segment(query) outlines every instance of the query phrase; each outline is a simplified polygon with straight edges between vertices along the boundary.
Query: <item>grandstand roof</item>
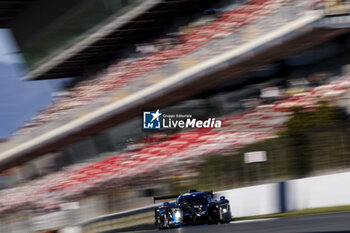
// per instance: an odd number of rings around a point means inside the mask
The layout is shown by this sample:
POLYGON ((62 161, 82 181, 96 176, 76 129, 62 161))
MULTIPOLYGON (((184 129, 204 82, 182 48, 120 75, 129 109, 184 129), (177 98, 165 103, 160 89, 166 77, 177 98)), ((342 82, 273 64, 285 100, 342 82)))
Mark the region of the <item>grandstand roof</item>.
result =
POLYGON ((90 66, 103 63, 108 61, 115 56, 116 49, 121 48, 123 45, 131 43, 139 38, 143 38, 147 35, 151 35, 156 30, 162 27, 172 17, 197 8, 198 9, 199 4, 204 4, 199 0, 148 0, 141 3, 134 8, 120 16, 113 19, 93 31, 88 32, 87 36, 82 36, 80 40, 54 54, 29 70, 26 76, 28 80, 50 79, 80 76, 85 69, 90 66))
POLYGON ((23 9, 27 7, 27 6, 37 0, 0 0, 0 28, 6 28, 10 27, 10 23, 13 18, 23 9))

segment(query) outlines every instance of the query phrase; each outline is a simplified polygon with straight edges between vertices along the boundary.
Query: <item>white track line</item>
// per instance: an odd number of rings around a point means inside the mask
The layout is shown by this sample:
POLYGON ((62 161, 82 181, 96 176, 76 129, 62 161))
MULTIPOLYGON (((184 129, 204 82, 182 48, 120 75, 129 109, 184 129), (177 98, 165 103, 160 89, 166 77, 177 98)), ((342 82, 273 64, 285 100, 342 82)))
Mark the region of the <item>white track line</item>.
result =
POLYGON ((245 223, 258 222, 270 221, 280 219, 278 218, 267 218, 263 219, 259 219, 249 220, 233 221, 229 223, 231 224, 241 224, 245 223))

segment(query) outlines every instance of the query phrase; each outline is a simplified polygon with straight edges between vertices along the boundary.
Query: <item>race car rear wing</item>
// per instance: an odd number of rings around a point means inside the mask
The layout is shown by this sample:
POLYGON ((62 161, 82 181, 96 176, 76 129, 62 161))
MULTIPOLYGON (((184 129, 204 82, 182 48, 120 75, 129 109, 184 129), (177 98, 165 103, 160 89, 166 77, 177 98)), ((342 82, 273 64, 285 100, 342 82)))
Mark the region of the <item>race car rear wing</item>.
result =
POLYGON ((182 195, 180 194, 176 195, 172 195, 164 196, 153 197, 153 203, 155 204, 157 200, 161 200, 174 199, 178 198, 179 195, 182 195))
MULTIPOLYGON (((179 194, 175 195, 161 196, 153 197, 153 203, 155 204, 157 200, 163 200, 176 199, 182 194, 179 194)), ((213 196, 213 191, 209 191, 207 192, 203 192, 205 193, 212 198, 213 198, 214 194, 213 196)), ((189 190, 188 194, 189 193, 198 192, 195 190, 189 190)))

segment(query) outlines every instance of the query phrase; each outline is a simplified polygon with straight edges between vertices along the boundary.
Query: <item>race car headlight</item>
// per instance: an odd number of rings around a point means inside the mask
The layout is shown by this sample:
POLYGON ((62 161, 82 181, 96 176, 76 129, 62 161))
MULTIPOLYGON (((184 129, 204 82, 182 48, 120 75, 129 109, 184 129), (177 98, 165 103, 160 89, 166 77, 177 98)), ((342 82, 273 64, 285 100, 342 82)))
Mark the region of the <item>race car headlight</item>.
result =
POLYGON ((176 219, 181 219, 182 217, 182 211, 180 209, 176 208, 172 208, 171 210, 173 213, 176 219))
POLYGON ((175 214, 175 216, 178 220, 179 219, 183 216, 182 215, 178 210, 175 214))
POLYGON ((223 205, 222 207, 221 205, 221 210, 223 214, 226 214, 228 211, 228 206, 227 205, 223 205))

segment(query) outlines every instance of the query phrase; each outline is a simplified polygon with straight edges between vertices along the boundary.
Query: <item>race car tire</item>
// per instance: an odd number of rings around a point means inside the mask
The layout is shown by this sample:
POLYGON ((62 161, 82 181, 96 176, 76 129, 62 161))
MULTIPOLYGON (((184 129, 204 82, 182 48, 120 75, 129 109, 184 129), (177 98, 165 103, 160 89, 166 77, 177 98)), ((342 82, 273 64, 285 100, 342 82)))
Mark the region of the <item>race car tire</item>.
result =
POLYGON ((157 219, 157 228, 160 230, 165 229, 169 229, 169 222, 167 218, 165 217, 167 216, 159 216, 158 214, 157 219), (160 220, 164 219, 163 220, 163 221, 160 220))
POLYGON ((169 220, 164 214, 163 218, 164 218, 163 224, 164 222, 164 226, 163 229, 169 229, 170 227, 169 220))

